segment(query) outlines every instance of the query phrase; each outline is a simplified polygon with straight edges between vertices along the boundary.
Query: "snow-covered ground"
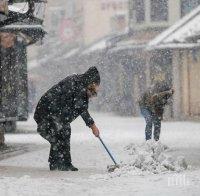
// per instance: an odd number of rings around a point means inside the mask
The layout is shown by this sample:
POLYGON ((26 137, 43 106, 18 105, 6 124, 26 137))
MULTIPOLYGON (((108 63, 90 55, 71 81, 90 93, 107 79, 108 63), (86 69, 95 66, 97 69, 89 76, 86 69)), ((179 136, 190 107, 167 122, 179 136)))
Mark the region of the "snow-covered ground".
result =
MULTIPOLYGON (((12 134, 6 135, 6 141, 8 144, 19 143, 29 143, 36 144, 43 147, 42 150, 33 151, 28 153, 0 161, 0 196, 35 196, 64 195, 68 196, 79 195, 143 195, 161 196, 164 195, 175 195, 188 196, 193 195, 200 196, 200 123, 190 122, 164 122, 162 126, 161 143, 169 147, 166 152, 167 155, 171 156, 175 159, 180 156, 184 156, 186 161, 189 166, 187 170, 179 172, 170 171, 154 174, 150 171, 143 171, 140 169, 132 167, 127 167, 110 174, 107 173, 106 167, 112 163, 98 139, 93 136, 90 131, 84 124, 83 119, 77 119, 72 125, 72 154, 73 164, 79 168, 79 172, 69 172, 49 171, 47 162, 49 150, 48 143, 35 133, 23 134, 12 134)), ((118 163, 128 164, 135 159, 135 153, 143 149, 146 144, 144 142, 144 122, 142 118, 134 118, 120 117, 110 114, 93 114, 94 118, 101 131, 102 138, 112 151, 118 163)), ((27 123, 18 123, 18 129, 35 130, 36 126, 31 118, 27 123)))

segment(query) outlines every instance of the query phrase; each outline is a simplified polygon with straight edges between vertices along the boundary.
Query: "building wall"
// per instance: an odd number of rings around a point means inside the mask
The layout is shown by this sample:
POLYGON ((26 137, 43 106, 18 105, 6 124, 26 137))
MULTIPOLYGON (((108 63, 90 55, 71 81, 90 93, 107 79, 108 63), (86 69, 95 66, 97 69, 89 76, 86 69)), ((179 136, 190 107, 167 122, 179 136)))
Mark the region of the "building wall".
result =
POLYGON ((181 98, 182 96, 181 103, 181 111, 183 116, 185 117, 189 116, 190 112, 189 99, 189 80, 188 73, 189 75, 188 69, 189 71, 188 62, 188 51, 186 50, 182 51, 180 51, 181 55, 178 59, 181 63, 182 64, 181 69, 179 69, 181 72, 181 79, 180 77, 181 84, 180 91, 182 92, 180 96, 181 98))
MULTIPOLYGON (((182 114, 183 108, 182 109, 183 104, 183 100, 181 100, 181 97, 183 93, 182 89, 184 89, 182 81, 182 69, 183 61, 182 56, 183 58, 182 52, 181 54, 179 50, 173 50, 172 53, 172 81, 173 87, 175 90, 175 92, 173 96, 173 117, 177 119, 182 119, 180 118, 186 115, 184 113, 184 115, 182 114)), ((184 94, 183 96, 185 96, 184 94)))
POLYGON ((128 24, 128 0, 84 0, 84 6, 83 4, 84 14, 84 41, 86 45, 87 45, 103 37, 112 33, 121 32, 125 32, 123 31, 127 30, 128 24), (125 21, 121 20, 120 18, 124 17, 125 21))
POLYGON ((177 119, 191 118, 200 117, 200 91, 197 89, 200 89, 200 85, 199 81, 200 75, 200 57, 199 59, 200 50, 196 49, 191 50, 183 49, 185 50, 181 50, 175 49, 177 50, 173 50, 173 60, 172 64, 173 70, 173 84, 175 91, 173 105, 174 117, 177 119))
POLYGON ((181 4, 180 0, 175 0, 177 1, 171 0, 169 0, 169 23, 170 27, 172 25, 181 18, 181 7, 180 2, 181 4))
MULTIPOLYGON (((150 52, 151 56, 147 55, 143 56, 139 55, 147 61, 146 66, 147 84, 152 84, 153 80, 161 74, 158 72, 163 72, 166 78, 168 74, 167 79, 172 82, 173 86, 175 89, 175 93, 173 97, 173 102, 167 110, 166 117, 172 117, 176 119, 187 118, 196 116, 200 116, 200 91, 196 90, 200 88, 200 84, 198 79, 200 76, 200 62, 199 58, 200 54, 199 50, 175 49, 171 50, 171 54, 169 54, 167 49, 163 50, 164 51, 159 50, 150 52), (171 60, 167 57, 171 56, 173 58, 171 60), (150 62, 150 69, 147 67, 150 62)), ((185 15, 187 13, 197 6, 200 2, 196 0, 175 0, 168 0, 168 19, 165 21, 160 21, 158 22, 152 21, 151 14, 151 0, 129 0, 130 8, 130 21, 129 19, 130 28, 133 32, 133 36, 131 39, 136 41, 136 44, 145 44, 154 37, 165 29, 172 25, 182 17, 183 17, 183 10, 182 3, 185 2, 188 6, 190 3, 190 8, 186 9, 185 15), (138 14, 136 7, 138 4, 134 6, 134 2, 140 2, 144 1, 144 7, 145 13, 144 17, 142 21, 138 22, 136 17, 136 13, 138 14)), ((138 86, 136 78, 134 81, 134 87, 138 86)), ((186 5, 185 9, 188 7, 186 5)))
POLYGON ((85 38, 82 40, 83 44, 87 45, 103 37, 112 33, 119 32, 123 32, 127 30, 128 22, 128 0, 77 0, 73 1, 69 0, 60 0, 62 1, 49 0, 47 6, 45 21, 45 25, 47 30, 50 34, 57 35, 59 36, 60 31, 62 31, 62 26, 69 25, 66 27, 66 31, 70 31, 71 26, 72 26, 70 21, 67 25, 66 19, 72 19, 73 17, 73 22, 75 26, 80 26, 76 30, 76 34, 74 38, 76 39, 79 37, 85 38))
MULTIPOLYGON (((199 81, 200 75, 200 49, 194 49, 174 49, 170 50, 164 49, 166 50, 160 50, 152 52, 151 56, 152 62, 150 59, 152 70, 150 67, 150 75, 151 83, 162 74, 164 74, 164 79, 170 82, 171 80, 172 85, 175 90, 172 103, 167 107, 165 114, 165 118, 184 119, 192 119, 200 117, 200 91, 197 89, 200 89, 200 85, 199 81)), ((148 63, 145 68, 148 70, 148 63)))
POLYGON ((200 116, 200 93, 199 88, 200 90, 200 84, 199 80, 200 76, 200 59, 199 54, 200 56, 200 51, 195 49, 193 50, 188 51, 188 77, 189 85, 188 83, 189 91, 189 102, 190 108, 189 106, 190 111, 189 111, 191 116, 200 116))
POLYGON ((47 7, 45 15, 45 20, 44 24, 45 28, 48 33, 49 36, 53 37, 57 37, 61 42, 69 44, 73 44, 75 42, 79 42, 81 45, 82 40, 82 36, 83 28, 82 30, 83 18, 83 12, 82 14, 83 8, 83 1, 79 0, 61 0, 57 1, 53 0, 49 0, 47 4, 47 7))
MULTIPOLYGON (((53 0, 49 0, 47 4, 45 15, 45 19, 44 24, 47 31, 50 32, 55 30, 53 23, 54 12, 56 15, 56 13, 61 11, 62 10, 66 10, 65 6, 66 2, 65 0, 57 1, 53 0)), ((60 21, 58 18, 58 22, 60 21)))

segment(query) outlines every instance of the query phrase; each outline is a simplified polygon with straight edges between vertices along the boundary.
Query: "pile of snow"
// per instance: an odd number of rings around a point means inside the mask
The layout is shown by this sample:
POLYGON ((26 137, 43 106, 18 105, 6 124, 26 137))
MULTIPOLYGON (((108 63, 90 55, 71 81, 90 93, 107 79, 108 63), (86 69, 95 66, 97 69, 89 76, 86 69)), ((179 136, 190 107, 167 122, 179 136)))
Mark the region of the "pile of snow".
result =
POLYGON ((141 145, 131 144, 126 147, 125 146, 125 151, 129 156, 129 157, 126 161, 126 163, 122 162, 120 163, 120 167, 115 169, 114 172, 109 173, 106 175, 101 175, 91 176, 91 178, 96 179, 106 179, 118 177, 122 176, 124 177, 128 177, 132 175, 158 174, 160 174, 172 172, 180 172, 185 170, 188 168, 188 164, 183 156, 173 157, 169 155, 170 150, 169 149, 166 145, 161 144, 160 142, 148 141, 141 145))
POLYGON ((147 142, 141 145, 130 144, 130 145, 125 148, 125 151, 129 151, 128 152, 130 156, 130 163, 126 164, 125 163, 125 167, 134 167, 141 170, 142 171, 146 171, 148 172, 158 174, 156 173, 161 173, 169 171, 174 171, 179 172, 187 169, 188 166, 184 157, 183 156, 179 156, 176 158, 169 155, 169 148, 165 145, 161 144, 160 142, 148 141, 147 142))

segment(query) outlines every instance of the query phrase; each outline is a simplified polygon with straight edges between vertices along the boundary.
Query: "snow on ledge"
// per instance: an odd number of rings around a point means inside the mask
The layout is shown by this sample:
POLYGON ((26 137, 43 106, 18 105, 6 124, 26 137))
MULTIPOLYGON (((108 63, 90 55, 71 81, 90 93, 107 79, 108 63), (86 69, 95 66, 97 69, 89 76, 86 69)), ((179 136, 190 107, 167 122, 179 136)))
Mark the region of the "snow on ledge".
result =
POLYGON ((148 47, 153 47, 157 46, 161 44, 172 43, 176 42, 182 43, 186 42, 186 38, 200 34, 200 6, 198 6, 198 7, 188 14, 181 19, 169 28, 159 35, 156 38, 149 42, 148 47))

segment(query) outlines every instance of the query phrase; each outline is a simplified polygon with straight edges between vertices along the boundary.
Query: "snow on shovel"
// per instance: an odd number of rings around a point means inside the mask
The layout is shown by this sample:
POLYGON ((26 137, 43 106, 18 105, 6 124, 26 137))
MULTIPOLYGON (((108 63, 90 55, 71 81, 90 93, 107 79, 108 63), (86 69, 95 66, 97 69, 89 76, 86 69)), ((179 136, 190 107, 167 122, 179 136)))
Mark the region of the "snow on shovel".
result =
POLYGON ((103 141, 99 135, 98 137, 99 139, 105 149, 114 163, 114 165, 108 165, 107 168, 108 172, 112 172, 117 168, 119 168, 119 166, 115 160, 111 153, 103 141))

